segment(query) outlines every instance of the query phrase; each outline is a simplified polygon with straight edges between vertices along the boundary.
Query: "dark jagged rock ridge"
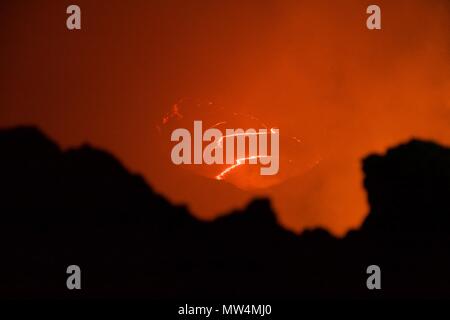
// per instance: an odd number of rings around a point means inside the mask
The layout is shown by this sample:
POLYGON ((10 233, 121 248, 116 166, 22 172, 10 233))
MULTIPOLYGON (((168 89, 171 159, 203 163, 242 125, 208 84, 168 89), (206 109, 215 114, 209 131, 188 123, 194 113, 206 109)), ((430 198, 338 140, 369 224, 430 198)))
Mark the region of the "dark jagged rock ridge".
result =
POLYGON ((20 127, 0 131, 0 211, 0 247, 3 259, 0 268, 0 295, 6 297, 132 297, 167 298, 206 297, 210 299, 245 297, 260 298, 364 297, 369 298, 396 297, 450 297, 449 251, 450 241, 450 150, 433 143, 414 140, 389 151, 383 156, 371 156, 364 160, 365 183, 372 209, 360 230, 351 231, 344 239, 336 239, 324 230, 312 230, 296 235, 280 227, 267 199, 256 199, 243 210, 233 212, 208 223, 193 218, 185 207, 172 205, 148 186, 142 177, 130 173, 110 154, 88 146, 64 151, 35 128, 20 127), (79 293, 67 290, 65 268, 71 264, 79 264, 83 272, 83 290, 79 293), (366 290, 366 267, 377 263, 382 269, 382 291, 366 290))

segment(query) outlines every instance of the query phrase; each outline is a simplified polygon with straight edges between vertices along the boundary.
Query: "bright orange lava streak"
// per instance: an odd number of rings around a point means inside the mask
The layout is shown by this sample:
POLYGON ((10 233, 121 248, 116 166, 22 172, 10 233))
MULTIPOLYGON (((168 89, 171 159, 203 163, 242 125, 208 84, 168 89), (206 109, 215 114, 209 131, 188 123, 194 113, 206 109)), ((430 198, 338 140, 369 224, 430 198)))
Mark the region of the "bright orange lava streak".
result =
POLYGON ((256 159, 268 157, 269 156, 263 156, 257 155, 259 156, 254 156, 243 158, 238 159, 237 158, 236 163, 224 170, 219 174, 216 177, 217 180, 223 180, 224 176, 231 171, 236 168, 245 163, 246 160, 256 159))
MULTIPOLYGON (((245 163, 246 160, 256 159, 268 157, 269 156, 265 156, 257 155, 258 156, 254 156, 237 159, 235 164, 232 165, 223 171, 215 177, 218 180, 223 180, 224 176, 231 171, 236 168, 245 163)), ((217 144, 222 147, 222 142, 224 138, 231 137, 239 136, 246 135, 244 136, 251 135, 266 135, 269 133, 267 132, 253 132, 249 133, 246 132, 242 133, 237 133, 229 135, 222 136, 218 141, 217 144)), ((270 133, 275 133, 274 128, 270 128, 270 133)))
MULTIPOLYGON (((246 132, 242 133, 237 133, 229 135, 225 135, 219 138, 216 145, 222 146, 222 142, 225 138, 230 137, 240 136, 261 135, 266 135, 269 133, 267 132, 253 132, 247 133, 249 132, 246 132)), ((270 131, 270 133, 275 133, 274 130, 274 128, 271 128, 270 131)))

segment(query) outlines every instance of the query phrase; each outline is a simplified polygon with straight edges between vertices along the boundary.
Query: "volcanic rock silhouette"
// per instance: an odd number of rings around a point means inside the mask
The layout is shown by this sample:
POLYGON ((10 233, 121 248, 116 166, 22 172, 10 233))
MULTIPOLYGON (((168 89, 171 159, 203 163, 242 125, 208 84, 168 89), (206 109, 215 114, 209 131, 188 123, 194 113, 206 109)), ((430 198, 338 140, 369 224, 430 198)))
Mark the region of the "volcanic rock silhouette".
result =
POLYGON ((450 297, 450 217, 450 150, 431 142, 413 141, 390 150, 383 156, 370 156, 364 160, 365 183, 371 210, 360 229, 349 232, 343 239, 335 238, 325 230, 307 230, 298 236, 280 227, 267 199, 256 199, 243 210, 232 212, 212 222, 203 222, 193 218, 185 207, 172 205, 151 189, 139 175, 131 174, 110 154, 88 146, 64 151, 33 127, 20 127, 0 131, 0 213, 0 249, 2 253, 0 268, 0 296, 10 298, 55 297, 62 298, 123 297, 156 298, 203 298, 214 299, 239 297, 289 299, 331 297, 389 298, 394 297, 450 297), (75 292, 66 289, 66 267, 72 264, 80 265, 82 272, 82 290, 75 292), (366 286, 366 268, 373 263, 381 267, 382 290, 369 291, 366 286))

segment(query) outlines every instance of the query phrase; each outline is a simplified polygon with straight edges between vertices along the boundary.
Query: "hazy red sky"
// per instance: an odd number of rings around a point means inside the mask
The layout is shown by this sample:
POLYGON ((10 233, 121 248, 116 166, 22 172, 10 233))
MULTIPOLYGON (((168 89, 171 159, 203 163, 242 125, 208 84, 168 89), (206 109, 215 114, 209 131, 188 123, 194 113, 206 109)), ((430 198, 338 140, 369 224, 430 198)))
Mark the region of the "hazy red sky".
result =
POLYGON ((0 2, 0 69, 0 125, 36 124, 65 147, 77 146, 86 141, 115 153, 131 171, 142 172, 153 187, 173 201, 187 203, 199 217, 211 218, 232 208, 242 206, 256 193, 243 191, 225 183, 203 178, 171 166, 166 155, 156 145, 161 143, 154 126, 173 103, 184 97, 211 101, 233 111, 253 114, 286 132, 295 134, 323 155, 321 164, 306 174, 259 192, 270 196, 282 224, 296 230, 316 226, 323 226, 338 234, 359 225, 367 212, 360 167, 361 158, 374 151, 380 152, 391 146, 415 136, 450 144, 450 8, 448 0, 417 0, 375 1, 382 8, 382 31, 368 31, 365 26, 365 8, 373 2, 356 0, 338 1, 296 1, 292 0, 250 1, 163 0, 159 1, 23 1, 0 2), (66 30, 66 7, 74 2, 82 8, 82 30, 73 32, 66 30))

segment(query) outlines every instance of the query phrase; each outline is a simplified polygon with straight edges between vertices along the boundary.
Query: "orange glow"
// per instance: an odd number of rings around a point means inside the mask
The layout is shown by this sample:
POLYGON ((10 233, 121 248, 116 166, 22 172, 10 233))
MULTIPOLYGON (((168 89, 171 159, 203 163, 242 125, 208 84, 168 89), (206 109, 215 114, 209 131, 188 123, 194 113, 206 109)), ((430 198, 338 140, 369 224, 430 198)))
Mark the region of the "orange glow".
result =
POLYGON ((282 225, 296 231, 321 226, 340 236, 359 226, 368 212, 360 161, 364 157, 415 137, 450 144, 450 2, 446 0, 377 0, 382 12, 382 30, 370 31, 366 28, 366 7, 372 3, 365 0, 297 0, 157 1, 138 0, 122 1, 96 0, 76 0, 82 10, 83 28, 78 32, 68 32, 65 26, 66 3, 49 0, 11 1, 0 4, 1 78, 0 127, 34 123, 65 147, 75 147, 86 142, 114 153, 131 171, 141 173, 155 190, 173 202, 186 204, 200 219, 211 219, 244 205, 256 196, 269 196, 282 225), (253 128, 280 128, 280 172, 276 177, 262 178, 251 166, 193 167, 186 170, 171 164, 168 131, 192 122, 200 114, 206 127, 253 128), (226 178, 218 181, 217 175, 227 169, 226 178))
POLYGON ((223 180, 225 176, 226 175, 231 171, 240 166, 244 164, 245 164, 246 160, 265 158, 268 156, 264 156, 256 155, 258 156, 254 156, 242 158, 237 159, 235 164, 231 165, 231 166, 224 170, 219 174, 216 177, 217 180, 223 180))

